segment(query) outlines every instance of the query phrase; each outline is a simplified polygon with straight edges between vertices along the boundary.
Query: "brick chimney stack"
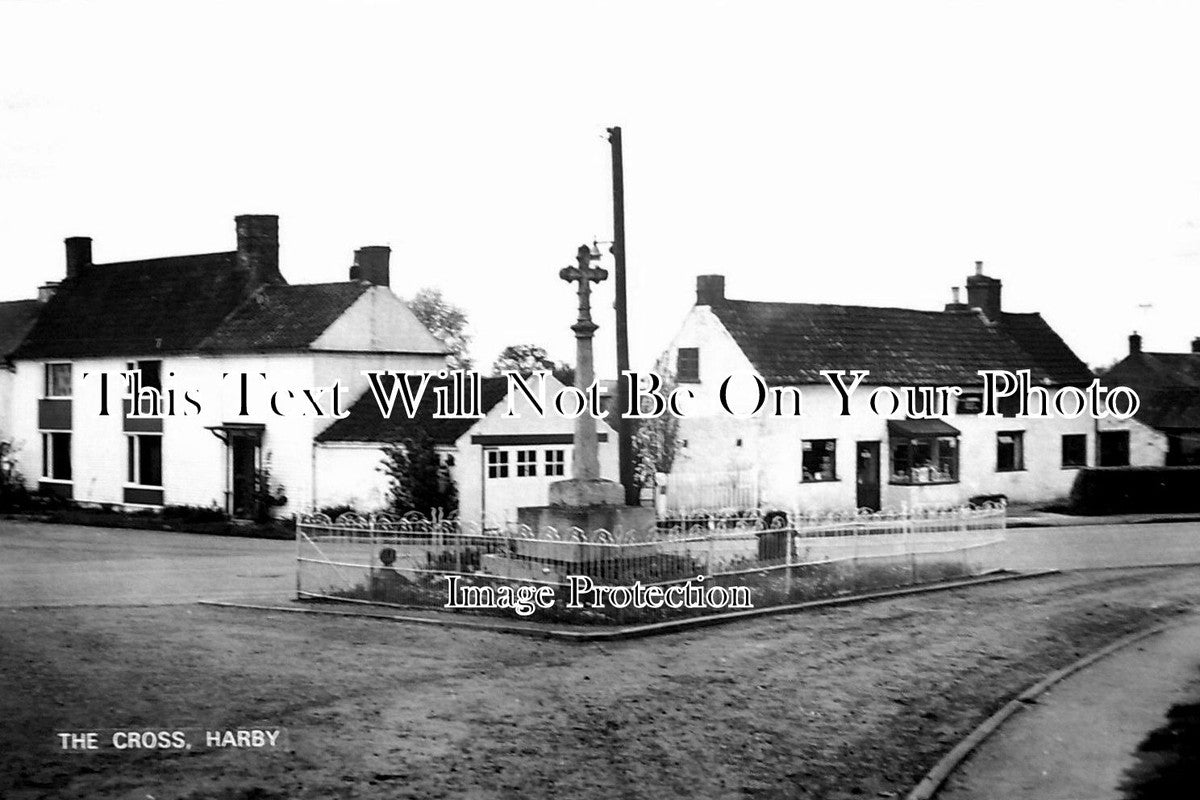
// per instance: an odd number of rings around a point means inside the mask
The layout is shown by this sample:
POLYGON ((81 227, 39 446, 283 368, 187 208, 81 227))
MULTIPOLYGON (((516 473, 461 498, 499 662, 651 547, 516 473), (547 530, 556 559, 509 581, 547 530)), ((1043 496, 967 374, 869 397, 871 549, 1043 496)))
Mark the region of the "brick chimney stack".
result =
POLYGON ((390 286, 390 246, 365 246, 355 251, 353 265, 350 269, 349 276, 351 280, 363 280, 379 286, 390 286))
POLYGON ((277 215, 242 215, 235 218, 237 241, 237 264, 240 269, 245 270, 248 276, 248 287, 251 291, 264 283, 285 283, 279 269, 278 221, 277 215))
POLYGON ((1129 354, 1132 355, 1142 352, 1142 337, 1135 331, 1128 337, 1129 349, 1129 354))
POLYGON ((699 275, 696 281, 696 305, 705 305, 709 306, 722 305, 725 301, 725 275, 699 275))
POLYGON ((66 251, 66 278, 74 278, 92 266, 92 239, 88 237, 69 237, 64 240, 66 251))
POLYGON ((999 321, 1001 314, 1001 294, 1002 284, 1000 280, 983 275, 983 261, 975 261, 976 273, 968 277, 966 282, 967 286, 968 304, 972 307, 980 309, 988 320, 994 322, 999 321))

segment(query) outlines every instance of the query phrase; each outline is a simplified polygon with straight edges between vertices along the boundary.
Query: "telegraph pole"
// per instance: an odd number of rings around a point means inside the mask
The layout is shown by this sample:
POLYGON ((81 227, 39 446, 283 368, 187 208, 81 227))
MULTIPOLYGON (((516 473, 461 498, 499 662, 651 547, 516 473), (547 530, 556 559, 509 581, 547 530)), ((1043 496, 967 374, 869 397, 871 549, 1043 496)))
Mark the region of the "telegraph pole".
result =
POLYGON ((615 309, 617 381, 616 406, 618 414, 617 425, 619 467, 619 479, 625 491, 626 505, 640 505, 640 493, 635 481, 632 442, 632 422, 624 413, 628 400, 626 396, 624 373, 629 370, 628 328, 626 291, 626 261, 624 211, 623 162, 621 128, 616 126, 607 129, 612 155, 612 175, 614 238, 611 251, 614 257, 615 309))

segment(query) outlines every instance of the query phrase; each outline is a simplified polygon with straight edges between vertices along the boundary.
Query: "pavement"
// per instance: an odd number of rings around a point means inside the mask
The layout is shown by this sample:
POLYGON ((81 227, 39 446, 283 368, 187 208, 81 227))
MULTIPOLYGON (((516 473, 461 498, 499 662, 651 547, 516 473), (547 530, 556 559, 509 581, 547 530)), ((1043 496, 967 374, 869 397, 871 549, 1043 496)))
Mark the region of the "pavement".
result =
MULTIPOLYGON (((1167 725, 1167 713, 1173 706, 1200 702, 1200 615, 1192 614, 1183 622, 1106 657, 1057 684, 1009 720, 952 774, 937 796, 941 800, 1009 800, 1016 797, 1043 800, 1118 800, 1132 796, 1122 784, 1129 780, 1129 770, 1145 761, 1137 758, 1138 747, 1151 732, 1167 725)), ((1195 747, 1194 743, 1181 744, 1183 748, 1195 747)))
POLYGON ((1032 507, 1010 506, 1007 515, 1007 524, 1009 528, 1041 527, 1069 527, 1103 525, 1144 524, 1179 522, 1200 522, 1200 513, 1145 513, 1098 516, 1085 516, 1043 511, 1032 507))

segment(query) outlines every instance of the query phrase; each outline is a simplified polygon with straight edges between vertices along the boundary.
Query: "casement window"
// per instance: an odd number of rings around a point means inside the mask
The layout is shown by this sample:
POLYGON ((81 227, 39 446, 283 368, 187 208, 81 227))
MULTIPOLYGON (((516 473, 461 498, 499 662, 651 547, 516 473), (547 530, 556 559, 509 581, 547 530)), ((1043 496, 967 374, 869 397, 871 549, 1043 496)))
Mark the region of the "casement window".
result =
POLYGON ((140 370, 140 386, 162 390, 162 360, 142 360, 144 361, 127 362, 127 371, 140 370))
POLYGON ((802 445, 802 481, 806 482, 817 481, 831 481, 836 480, 836 441, 831 439, 803 440, 802 445))
POLYGON ((545 451, 544 474, 547 476, 563 476, 565 473, 565 451, 560 449, 551 449, 545 451))
POLYGON ((507 478, 509 474, 509 455, 508 451, 492 449, 487 451, 486 466, 487 464, 487 477, 490 479, 507 478))
POLYGON ((162 436, 157 434, 135 434, 127 436, 127 482, 136 486, 162 487, 162 436))
POLYGON ((42 477, 49 480, 72 481, 71 438, 70 432, 47 432, 42 434, 43 454, 42 477))
POLYGON ((891 484, 901 484, 952 483, 957 481, 959 476, 959 437, 950 435, 925 435, 900 438, 895 436, 890 440, 891 454, 891 484))
POLYGON ((699 348, 690 347, 688 348, 679 348, 677 354, 676 381, 683 383, 695 383, 700 381, 700 367, 699 348))
POLYGON ((44 398, 70 398, 72 394, 72 365, 68 363, 46 363, 45 367, 44 398))
POLYGON ((1025 470, 1023 437, 1024 431, 1003 431, 997 433, 997 472, 1020 471, 1025 470))
POLYGON ((957 399, 955 411, 959 415, 979 415, 982 411, 983 400, 981 392, 966 392, 957 399))
POLYGON ((1061 448, 1061 465, 1063 469, 1087 467, 1087 434, 1063 434, 1061 448))
POLYGON ((516 453, 516 473, 517 477, 532 477, 537 475, 537 450, 518 450, 516 453))
POLYGON ((1130 445, 1129 430, 1121 431, 1103 431, 1099 433, 1098 442, 1098 460, 1097 465, 1102 467, 1123 466, 1130 466, 1130 445))

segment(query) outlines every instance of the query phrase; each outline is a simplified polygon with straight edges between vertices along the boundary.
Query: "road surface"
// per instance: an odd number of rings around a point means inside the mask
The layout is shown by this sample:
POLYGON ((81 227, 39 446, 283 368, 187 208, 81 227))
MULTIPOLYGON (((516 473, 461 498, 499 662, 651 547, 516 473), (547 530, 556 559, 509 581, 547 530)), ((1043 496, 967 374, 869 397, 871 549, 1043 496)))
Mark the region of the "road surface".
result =
POLYGON ((0 520, 0 607, 171 604, 191 603, 201 599, 247 598, 280 599, 290 597, 295 585, 295 546, 292 542, 170 532, 73 526, 0 520))
MULTIPOLYGON (((0 520, 0 607, 72 605, 179 604, 204 599, 240 599, 285 600, 295 595, 295 546, 290 542, 155 531, 85 527, 0 520)), ((995 550, 988 565, 1023 571, 1049 568, 1070 569, 1200 563, 1200 522, 1009 529, 1005 544, 995 550)))

